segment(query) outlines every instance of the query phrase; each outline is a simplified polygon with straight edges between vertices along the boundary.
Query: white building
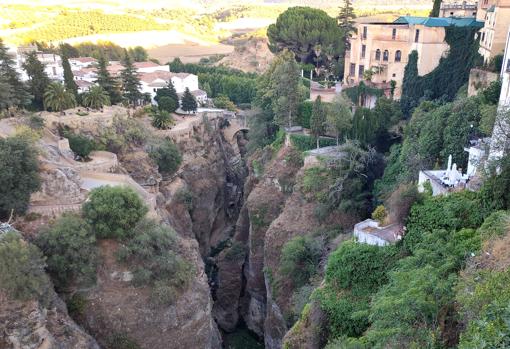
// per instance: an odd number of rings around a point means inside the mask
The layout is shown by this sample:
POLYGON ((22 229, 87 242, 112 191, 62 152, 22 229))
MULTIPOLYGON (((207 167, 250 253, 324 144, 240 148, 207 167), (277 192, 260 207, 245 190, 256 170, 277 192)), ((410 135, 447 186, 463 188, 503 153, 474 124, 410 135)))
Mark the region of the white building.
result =
POLYGON ((401 225, 397 224, 393 224, 381 227, 379 223, 372 219, 367 219, 363 221, 358 223, 354 227, 354 235, 359 243, 363 243, 370 244, 368 245, 385 246, 394 243, 402 239, 404 229, 401 225))
POLYGON ((79 57, 77 58, 69 58, 69 62, 71 67, 71 70, 76 71, 80 70, 84 68, 88 68, 95 65, 97 62, 97 60, 91 57, 79 57))
MULTIPOLYGON (((37 52, 37 58, 45 67, 45 71, 48 76, 51 80, 60 81, 62 82, 64 80, 64 76, 61 57, 59 55, 48 53, 37 52)), ((23 64, 25 63, 26 59, 26 55, 31 52, 36 51, 36 47, 32 44, 31 46, 19 47, 16 52, 16 58, 15 56, 16 65, 16 69, 20 75, 21 80, 26 81, 28 80, 28 76, 26 72, 23 68, 23 64)))
POLYGON ((160 65, 150 61, 147 61, 143 62, 136 62, 133 64, 139 73, 152 73, 158 71, 165 71, 170 72, 170 68, 169 65, 160 65))
POLYGON ((502 86, 498 107, 498 113, 492 134, 489 155, 489 161, 492 161, 500 159, 510 145, 510 66, 510 27, 507 33, 507 37, 500 77, 502 86))
POLYGON ((466 173, 463 175, 461 170, 457 169, 457 165, 452 162, 452 156, 450 155, 448 159, 448 164, 446 170, 425 170, 419 172, 418 189, 419 192, 424 192, 425 188, 424 186, 428 181, 432 188, 432 195, 434 196, 447 193, 451 191, 455 188, 465 188, 469 177, 466 173))

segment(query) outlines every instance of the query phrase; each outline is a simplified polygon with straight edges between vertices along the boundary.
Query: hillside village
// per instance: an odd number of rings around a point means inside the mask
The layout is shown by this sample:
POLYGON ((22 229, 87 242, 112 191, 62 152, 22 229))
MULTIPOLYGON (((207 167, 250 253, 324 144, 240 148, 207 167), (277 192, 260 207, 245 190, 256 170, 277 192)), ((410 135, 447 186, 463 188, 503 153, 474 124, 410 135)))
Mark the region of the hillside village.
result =
POLYGON ((157 62, 141 47, 124 49, 111 43, 88 43, 84 46, 35 42, 12 48, 0 40, 0 348, 104 348, 108 349, 219 348, 315 349, 366 348, 510 348, 510 257, 510 3, 505 0, 481 0, 477 3, 434 1, 429 16, 396 15, 390 20, 356 18, 352 2, 343 0, 335 17, 316 7, 290 6, 267 29, 267 53, 254 71, 241 71, 242 49, 227 57, 212 56, 197 63, 157 62))

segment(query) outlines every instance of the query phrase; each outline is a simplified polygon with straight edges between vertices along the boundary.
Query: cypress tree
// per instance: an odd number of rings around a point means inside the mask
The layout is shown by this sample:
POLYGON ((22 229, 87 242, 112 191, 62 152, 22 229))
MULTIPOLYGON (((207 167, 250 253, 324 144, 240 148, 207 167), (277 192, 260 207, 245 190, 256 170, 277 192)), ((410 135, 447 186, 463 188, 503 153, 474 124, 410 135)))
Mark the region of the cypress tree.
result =
POLYGON ((429 15, 429 17, 439 17, 440 9, 442 0, 433 0, 433 7, 429 15))
POLYGON ((15 67, 15 63, 12 58, 8 55, 7 50, 3 43, 2 39, 0 39, 0 109, 5 109, 14 106, 22 107, 30 104, 31 97, 29 93, 27 92, 25 84, 21 81, 15 67))
MULTIPOLYGON (((344 5, 340 9, 339 13, 337 17, 338 26, 341 30, 342 39, 345 49, 349 49, 349 40, 356 31, 355 23, 354 19, 356 18, 353 7, 350 0, 344 0, 344 5)), ((344 53, 345 56, 345 50, 344 53)))
POLYGON ((181 105, 182 110, 189 113, 190 112, 195 112, 197 109, 197 102, 195 98, 191 93, 189 89, 190 88, 186 88, 182 98, 181 105))
POLYGON ((316 140, 317 150, 320 146, 319 141, 320 135, 325 132, 326 120, 326 109, 324 105, 321 100, 321 96, 318 96, 315 101, 313 107, 312 111, 312 115, 310 121, 311 132, 316 140))
POLYGON ((29 78, 28 84, 29 86, 29 92, 33 95, 32 106, 37 109, 42 111, 44 108, 44 94, 51 81, 45 71, 44 65, 38 60, 36 52, 31 52, 27 54, 25 62, 23 64, 23 68, 26 72, 29 78))
POLYGON ((62 63, 64 75, 64 84, 67 90, 73 93, 76 98, 78 94, 78 86, 75 81, 74 79, 74 75, 72 72, 69 61, 68 56, 63 52, 65 51, 61 49, 61 53, 62 63))
POLYGON ((101 53, 98 60, 97 79, 95 82, 105 90, 108 94, 110 99, 110 103, 113 104, 119 103, 121 101, 121 97, 118 85, 116 81, 109 73, 107 69, 108 63, 103 53, 101 53))
POLYGON ((142 98, 142 94, 139 90, 141 84, 139 78, 138 78, 136 69, 133 64, 132 60, 127 51, 125 50, 124 54, 124 58, 122 62, 124 68, 121 72, 122 89, 123 95, 129 102, 129 103, 135 105, 142 98))

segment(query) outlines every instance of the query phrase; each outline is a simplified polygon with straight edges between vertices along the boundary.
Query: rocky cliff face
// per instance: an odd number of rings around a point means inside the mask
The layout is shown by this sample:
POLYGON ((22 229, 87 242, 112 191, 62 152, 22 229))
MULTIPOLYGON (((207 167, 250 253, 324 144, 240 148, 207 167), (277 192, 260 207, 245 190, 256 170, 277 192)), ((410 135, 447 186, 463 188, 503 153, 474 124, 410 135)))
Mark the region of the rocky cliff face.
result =
POLYGON ((203 264, 199 254, 196 241, 192 239, 179 239, 180 249, 186 260, 191 261, 196 268, 188 288, 170 305, 155 305, 150 299, 150 289, 146 287, 135 287, 131 285, 132 271, 124 265, 117 262, 115 257, 118 246, 117 241, 105 240, 100 243, 100 264, 96 287, 83 293, 87 301, 80 320, 84 327, 103 345, 110 343, 115 336, 125 336, 143 348, 219 348, 221 341, 216 325, 210 316, 212 307, 212 303, 206 277, 203 271, 203 264))
POLYGON ((4 293, 0 292, 0 348, 5 349, 52 349, 69 348, 100 349, 95 340, 81 328, 69 317, 64 302, 57 296, 53 290, 50 289, 49 300, 46 305, 36 300, 28 301, 20 301, 8 298, 4 293))
MULTIPOLYGON (((237 222, 232 244, 219 255, 217 266, 218 274, 213 313, 220 327, 231 332, 242 319, 249 329, 265 340, 265 347, 271 349, 282 348, 284 339, 292 324, 293 312, 291 298, 295 288, 290 279, 280 274, 280 262, 282 250, 286 243, 297 236, 311 236, 315 239, 322 239, 321 232, 351 224, 352 217, 339 217, 338 214, 318 220, 316 212, 318 207, 316 200, 311 200, 300 190, 305 168, 298 152, 289 147, 285 147, 268 158, 268 154, 258 154, 254 156, 256 167, 250 166, 250 175, 245 186, 245 201, 237 222)), ((306 318, 300 320, 288 337, 288 343, 296 348, 308 347, 317 349, 322 344, 317 326, 322 318, 320 309, 314 305, 308 311, 306 318)), ((324 258, 334 246, 335 242, 325 247, 324 258)))

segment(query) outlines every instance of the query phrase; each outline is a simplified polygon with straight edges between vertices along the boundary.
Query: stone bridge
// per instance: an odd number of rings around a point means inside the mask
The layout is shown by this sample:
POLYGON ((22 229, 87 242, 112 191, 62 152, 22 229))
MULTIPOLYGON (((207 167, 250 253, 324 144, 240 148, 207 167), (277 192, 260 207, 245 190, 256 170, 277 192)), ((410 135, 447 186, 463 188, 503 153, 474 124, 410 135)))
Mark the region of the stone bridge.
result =
POLYGON ((239 132, 248 132, 250 128, 246 125, 247 123, 245 119, 237 118, 229 118, 228 120, 230 124, 230 126, 224 129, 223 132, 226 140, 230 142, 235 141, 236 137, 239 132))

